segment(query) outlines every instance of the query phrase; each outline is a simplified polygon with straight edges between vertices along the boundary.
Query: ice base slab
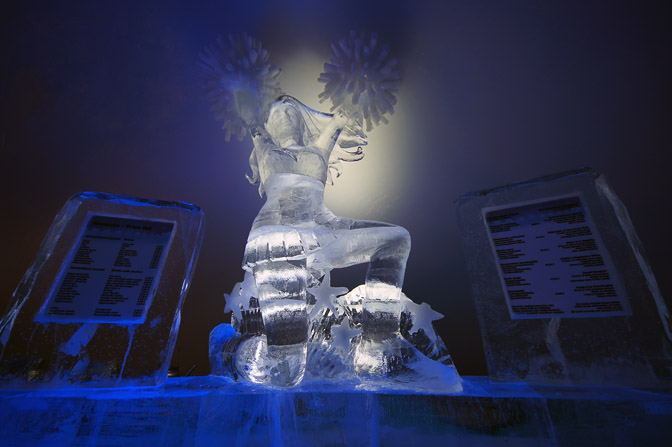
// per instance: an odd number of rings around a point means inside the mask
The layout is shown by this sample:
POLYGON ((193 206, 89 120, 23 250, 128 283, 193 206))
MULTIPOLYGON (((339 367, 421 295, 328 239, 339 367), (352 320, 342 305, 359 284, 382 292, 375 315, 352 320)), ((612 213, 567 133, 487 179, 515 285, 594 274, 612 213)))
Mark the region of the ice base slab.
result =
POLYGON ((164 386, 108 389, 82 389, 0 390, 0 444, 7 446, 159 445, 166 446, 258 445, 289 446, 405 446, 409 445, 532 446, 667 445, 672 436, 672 394, 621 388, 532 386, 525 384, 495 384, 482 377, 465 377, 463 392, 451 395, 406 393, 380 391, 373 393, 341 385, 312 383, 287 390, 231 382, 226 379, 211 377, 169 378, 164 386))

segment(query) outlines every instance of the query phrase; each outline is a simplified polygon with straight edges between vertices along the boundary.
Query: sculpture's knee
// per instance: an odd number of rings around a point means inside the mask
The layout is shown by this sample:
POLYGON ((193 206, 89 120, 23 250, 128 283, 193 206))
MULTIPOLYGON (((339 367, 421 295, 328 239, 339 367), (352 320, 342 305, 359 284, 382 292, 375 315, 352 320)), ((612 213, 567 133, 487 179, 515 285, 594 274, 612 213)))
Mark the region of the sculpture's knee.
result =
POLYGON ((395 227, 396 233, 393 239, 392 244, 397 247, 397 252, 406 259, 407 259, 410 252, 411 244, 411 239, 410 234, 405 228, 401 227, 395 227))
POLYGON ((378 283, 384 283, 398 288, 402 287, 406 264, 410 251, 410 236, 407 230, 401 227, 391 227, 386 229, 384 241, 373 254, 370 259, 366 280, 367 284, 378 283))
POLYGON ((390 227, 386 232, 383 244, 376 250, 372 256, 372 261, 384 262, 387 261, 393 265, 401 263, 405 266, 405 264, 410 252, 411 242, 410 235, 407 230, 402 227, 390 227))

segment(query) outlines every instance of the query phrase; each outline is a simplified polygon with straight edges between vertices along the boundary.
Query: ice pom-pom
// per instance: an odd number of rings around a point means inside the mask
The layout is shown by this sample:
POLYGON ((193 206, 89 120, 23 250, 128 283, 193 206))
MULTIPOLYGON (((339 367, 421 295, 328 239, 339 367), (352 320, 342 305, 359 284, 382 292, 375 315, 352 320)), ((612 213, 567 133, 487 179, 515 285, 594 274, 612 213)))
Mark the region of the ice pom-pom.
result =
POLYGON ((204 93, 217 120, 223 122, 223 127, 226 131, 225 138, 228 142, 233 133, 240 141, 245 136, 249 127, 261 123, 269 105, 281 94, 277 78, 281 70, 269 62, 269 52, 263 49, 260 42, 244 34, 239 35, 229 35, 227 39, 219 37, 216 44, 204 50, 200 63, 204 81, 204 93))
POLYGON ((324 90, 319 96, 321 103, 330 98, 332 104, 331 111, 341 108, 348 114, 365 120, 368 132, 375 125, 389 122, 384 115, 393 114, 396 101, 396 87, 401 78, 397 68, 397 59, 390 56, 390 48, 380 43, 376 34, 357 33, 352 30, 349 35, 332 44, 331 62, 324 65, 324 72, 320 74, 318 81, 326 84, 324 90))

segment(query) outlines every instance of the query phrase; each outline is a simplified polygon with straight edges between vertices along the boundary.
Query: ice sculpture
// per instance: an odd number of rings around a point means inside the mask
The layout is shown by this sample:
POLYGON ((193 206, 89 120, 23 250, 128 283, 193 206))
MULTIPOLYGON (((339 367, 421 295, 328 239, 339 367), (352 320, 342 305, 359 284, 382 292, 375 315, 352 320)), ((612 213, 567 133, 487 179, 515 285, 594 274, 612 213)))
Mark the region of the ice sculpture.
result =
POLYGON ((371 126, 386 121, 385 115, 393 113, 398 76, 395 59, 389 56, 389 49, 379 43, 376 36, 352 33, 333 46, 332 60, 318 80, 326 84, 320 99, 332 101, 334 114, 315 111, 289 95, 275 96, 280 91, 277 82, 278 69, 268 62, 268 54, 256 40, 244 35, 218 41, 218 47, 207 50, 202 59, 207 84, 206 93, 218 118, 223 121, 227 139, 234 133, 240 138, 249 130, 253 144, 250 182, 259 185, 259 192, 267 198, 254 222, 247 241, 243 264, 245 278, 227 298, 226 311, 233 311, 233 328, 221 325, 211 333, 211 361, 213 374, 229 374, 253 382, 292 387, 306 376, 321 379, 357 379, 367 384, 382 382, 453 391, 460 389, 460 381, 440 338, 434 334, 430 321, 441 315, 427 311, 428 305, 414 306, 401 292, 411 239, 406 229, 386 223, 355 220, 334 215, 324 204, 324 185, 340 172, 339 162, 361 160, 366 139, 361 123, 371 126), (330 270, 368 262, 365 284, 348 293, 347 289, 330 286, 330 270), (443 362, 429 360, 416 346, 443 362))

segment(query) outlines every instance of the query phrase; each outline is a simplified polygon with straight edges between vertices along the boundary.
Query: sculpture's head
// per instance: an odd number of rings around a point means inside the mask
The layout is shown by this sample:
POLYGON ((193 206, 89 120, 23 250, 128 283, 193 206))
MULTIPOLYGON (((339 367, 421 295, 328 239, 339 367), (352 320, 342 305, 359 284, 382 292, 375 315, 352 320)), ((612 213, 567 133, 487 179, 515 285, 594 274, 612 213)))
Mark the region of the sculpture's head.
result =
MULTIPOLYGON (((269 107, 264 126, 266 131, 276 146, 283 148, 293 146, 311 147, 329 124, 333 115, 315 110, 307 106, 297 99, 288 95, 282 95, 269 107)), ((363 157, 362 146, 367 144, 366 137, 359 126, 348 129, 349 133, 342 133, 336 143, 335 150, 331 154, 328 161, 330 169, 328 175, 328 179, 332 178, 331 170, 335 171, 336 178, 340 173, 340 161, 358 161, 363 157)), ((246 175, 251 184, 259 184, 260 195, 263 195, 263 186, 260 182, 259 170, 256 149, 253 149, 249 159, 252 175, 246 175)))
POLYGON ((288 95, 284 95, 280 97, 271 105, 265 125, 266 130, 273 140, 275 144, 281 147, 287 147, 291 145, 309 146, 322 132, 329 122, 332 115, 315 110, 307 106, 297 99, 288 95))
POLYGON ((274 141, 275 144, 281 147, 287 147, 293 145, 304 145, 305 124, 304 120, 299 111, 291 102, 281 99, 271 106, 265 126, 268 133, 274 141))

